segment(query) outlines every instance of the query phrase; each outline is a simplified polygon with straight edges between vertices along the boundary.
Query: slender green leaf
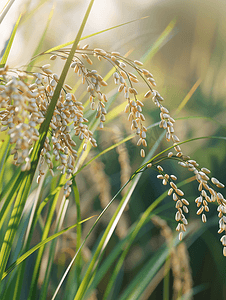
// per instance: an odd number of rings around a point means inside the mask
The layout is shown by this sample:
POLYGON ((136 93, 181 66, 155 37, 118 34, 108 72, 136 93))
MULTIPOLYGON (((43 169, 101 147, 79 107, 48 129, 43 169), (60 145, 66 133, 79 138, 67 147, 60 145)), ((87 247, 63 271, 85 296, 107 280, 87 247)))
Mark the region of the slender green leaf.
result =
MULTIPOLYGON (((147 18, 149 17, 147 16, 145 17, 144 17, 127 22, 117 25, 114 26, 97 32, 84 37, 79 40, 83 40, 97 35, 108 31, 125 25, 147 18)), ((53 51, 55 51, 70 45, 74 43, 74 41, 70 41, 70 42, 65 43, 52 48, 44 52, 45 54, 49 53, 53 51)))
MULTIPOLYGON (((77 231, 77 239, 76 246, 77 252, 81 245, 81 243, 82 229, 80 224, 81 218, 80 202, 79 191, 76 183, 74 179, 72 181, 72 186, 74 194, 76 206, 77 212, 77 220, 78 224, 77 231)), ((82 267, 82 259, 81 252, 78 254, 76 267, 77 277, 77 286, 81 285, 80 284, 80 279, 82 267)))
POLYGON ((30 177, 28 173, 27 177, 25 174, 28 172, 24 172, 23 174, 21 173, 17 180, 21 183, 17 185, 16 185, 12 191, 12 197, 19 187, 19 189, 14 206, 8 226, 7 230, 5 234, 3 243, 1 248, 0 257, 0 275, 2 278, 2 275, 4 271, 12 248, 12 244, 18 227, 23 209, 25 204, 26 198, 22 196, 27 192, 27 191, 30 186, 30 177))
POLYGON ((144 61, 151 60, 152 57, 157 53, 160 48, 169 38, 170 34, 172 34, 173 31, 175 27, 176 23, 176 19, 174 18, 168 25, 156 41, 142 58, 141 60, 144 61))
POLYGON ((190 90, 186 96, 182 101, 178 107, 175 114, 178 114, 185 106, 189 100, 192 96, 199 86, 201 84, 202 80, 203 79, 199 78, 190 90))
MULTIPOLYGON (((36 13, 45 3, 49 1, 50 0, 42 0, 38 1, 38 2, 37 6, 25 15, 22 20, 22 24, 24 23, 36 13)), ((31 1, 33 0, 29 0, 31 1)))
POLYGON ((0 68, 4 68, 5 65, 9 55, 12 45, 16 32, 18 28, 19 23, 22 15, 20 13, 20 15, 15 25, 9 41, 7 45, 6 49, 1 60, 0 64, 0 68))
POLYGON ((150 219, 150 215, 157 205, 162 202, 167 195, 167 191, 166 191, 154 201, 142 215, 142 216, 135 227, 127 244, 115 267, 109 282, 108 283, 103 299, 107 299, 108 296, 115 282, 117 276, 122 266, 126 256, 135 238, 140 230, 150 219))
MULTIPOLYGON (((41 291, 40 300, 42 299, 44 300, 47 298, 48 284, 49 286, 51 271, 53 266, 55 250, 56 250, 56 245, 57 241, 56 240, 51 243, 48 255, 48 263, 46 268, 45 277, 43 282, 41 291)), ((56 222, 56 226, 55 231, 56 233, 60 228, 62 223, 65 216, 66 210, 68 206, 69 200, 64 197, 66 196, 63 196, 61 200, 61 203, 56 222)))
MULTIPOLYGON (((32 209, 32 212, 28 215, 30 215, 28 224, 26 230, 26 232, 22 247, 19 255, 29 250, 30 246, 30 243, 32 238, 36 223, 32 221, 34 221, 34 217, 37 206, 38 201, 41 189, 42 189, 43 183, 45 177, 43 175, 37 189, 33 192, 35 192, 35 197, 32 209)), ((14 284, 13 296, 13 300, 18 300, 16 299, 20 298, 21 292, 23 285, 23 280, 25 272, 25 264, 22 264, 18 267, 16 277, 17 275, 16 281, 14 284)), ((32 194, 27 198, 29 202, 29 198, 33 198, 32 194)), ((24 219, 27 216, 23 216, 24 219)))
MULTIPOLYGON (((20 257, 4 272, 2 277, 1 280, 2 280, 17 266, 21 263, 33 253, 41 247, 42 247, 46 244, 64 233, 69 230, 76 227, 77 226, 77 222, 76 224, 72 225, 49 237, 42 241, 25 253, 20 257)), ((89 220, 95 216, 91 216, 91 217, 85 219, 80 222, 79 224, 81 224, 89 220)))
MULTIPOLYGON (((4 169, 6 165, 6 161, 8 157, 9 153, 10 145, 10 138, 8 134, 5 139, 0 148, 0 192, 2 191, 3 181, 3 179, 4 169)), ((2 198, 0 196, 0 202, 2 198)))
POLYGON ((15 1, 16 0, 8 0, 4 7, 3 8, 0 14, 0 25, 1 23, 8 12, 12 5, 15 1))
MULTIPOLYGON (((41 51, 41 48, 45 39, 51 20, 52 19, 55 7, 55 5, 53 5, 51 11, 50 11, 46 26, 39 42, 38 45, 35 50, 33 54, 33 58, 34 57, 41 51)), ((38 57, 37 55, 36 59, 33 59, 29 65, 27 69, 27 71, 30 71, 35 62, 38 57)))
MULTIPOLYGON (((178 142, 177 145, 179 145, 194 141, 196 141, 204 139, 214 139, 225 140, 226 142, 226 137, 209 136, 204 136, 202 137, 192 138, 184 141, 182 142, 178 142)), ((138 169, 136 171, 132 176, 136 176, 136 174, 140 172, 151 162, 159 157, 161 157, 161 155, 167 152, 175 146, 171 146, 166 149, 157 154, 157 155, 150 160, 144 164, 138 169)), ((166 158, 167 160, 167 157, 166 158)))
MULTIPOLYGON (((30 287, 30 291, 28 299, 35 299, 36 295, 36 291, 39 274, 41 265, 41 263, 44 251, 44 247, 40 247, 36 260, 33 273, 32 279, 30 287)), ((42 241, 46 240, 47 236, 48 236, 54 215, 56 206, 59 199, 60 198, 63 196, 62 191, 61 189, 55 196, 52 203, 51 204, 48 214, 44 229, 42 236, 42 241)), ((64 179, 65 176, 62 176, 61 180, 61 184, 64 179)))

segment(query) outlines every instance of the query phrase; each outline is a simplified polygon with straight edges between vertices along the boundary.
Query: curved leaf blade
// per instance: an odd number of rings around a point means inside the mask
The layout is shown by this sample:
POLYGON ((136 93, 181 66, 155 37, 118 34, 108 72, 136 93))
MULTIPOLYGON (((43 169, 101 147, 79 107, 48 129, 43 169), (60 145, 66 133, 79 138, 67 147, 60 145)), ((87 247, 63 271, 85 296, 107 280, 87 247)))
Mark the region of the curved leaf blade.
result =
POLYGON ((0 68, 4 68, 5 65, 9 55, 12 45, 16 32, 18 28, 18 26, 22 15, 21 13, 15 25, 11 35, 10 39, 8 43, 5 51, 1 60, 0 64, 0 68))
POLYGON ((1 280, 3 280, 14 268, 20 264, 33 253, 37 250, 42 247, 49 242, 58 237, 67 231, 71 229, 76 227, 79 224, 81 224, 96 216, 92 216, 90 217, 85 219, 81 221, 80 222, 66 228, 49 237, 42 241, 32 248, 25 253, 20 257, 4 272, 2 277, 1 280))

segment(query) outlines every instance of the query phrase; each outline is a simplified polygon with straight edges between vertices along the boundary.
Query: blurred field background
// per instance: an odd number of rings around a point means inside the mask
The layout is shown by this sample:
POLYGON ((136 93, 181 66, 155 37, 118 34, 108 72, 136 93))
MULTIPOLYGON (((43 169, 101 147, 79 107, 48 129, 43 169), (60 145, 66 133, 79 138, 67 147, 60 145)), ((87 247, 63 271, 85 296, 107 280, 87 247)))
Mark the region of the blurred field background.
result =
MULTIPOLYGON (((122 55, 130 52, 129 57, 141 61, 166 29, 170 29, 168 36, 155 50, 145 64, 144 67, 152 72, 157 84, 157 89, 165 100, 165 105, 178 120, 175 127, 178 136, 183 140, 194 137, 211 135, 226 137, 226 100, 226 8, 224 0, 173 1, 103 0, 95 2, 83 35, 85 36, 110 27, 137 19, 137 21, 95 36, 81 42, 81 46, 87 43, 92 47, 97 47, 109 51, 119 51, 122 55), (191 97, 183 109, 177 114, 177 109, 187 95, 191 97), (195 84, 194 95, 190 91, 195 84)), ((0 27, 0 50, 2 50, 18 17, 20 12, 24 12, 8 62, 11 67, 18 67, 28 63, 34 52, 46 27, 49 16, 51 16, 45 37, 39 52, 73 40, 83 17, 89 1, 76 0, 52 1, 22 1, 15 1, 0 27)), ((183 186, 186 197, 190 202, 189 223, 192 229, 185 239, 190 259, 190 264, 194 290, 193 299, 226 299, 226 259, 222 254, 222 249, 217 232, 218 224, 216 205, 211 205, 207 224, 203 225, 196 213, 196 206, 193 200, 199 196, 196 183, 183 186)), ((97 214, 110 200, 120 187, 120 174, 122 167, 127 179, 142 161, 134 141, 129 141, 122 151, 124 155, 120 164, 118 151, 114 150, 104 156, 81 174, 77 178, 81 202, 82 218, 97 214)), ((134 277, 140 269, 152 256, 164 241, 157 228, 150 221, 140 232, 128 254, 114 288, 114 293, 111 299, 115 299, 118 295, 134 277)), ((160 195, 166 190, 156 178, 156 174, 152 171, 143 174, 139 183, 133 194, 129 205, 112 238, 105 255, 127 234, 129 228, 139 217, 142 212, 160 195)), ((202 140, 182 145, 183 152, 193 158, 202 166, 209 168, 214 176, 226 184, 225 170, 226 166, 226 141, 210 140, 202 140)), ((52 280, 52 286, 56 287, 61 274, 70 261, 75 251, 75 239, 76 231, 70 231, 59 241, 57 252, 55 256, 52 280)), ((116 121, 108 123, 102 133, 98 130, 99 144, 99 152, 115 142, 113 138, 122 138, 130 133, 130 126, 126 121, 126 116, 122 113, 116 121)), ((83 260, 89 260, 100 236, 117 204, 111 208, 86 244, 83 253, 83 260)), ((173 232, 176 224, 174 220, 175 208, 171 197, 167 196, 157 208, 156 213, 165 220, 173 232)), ((159 113, 151 101, 145 101, 146 126, 159 121, 159 113)), ((154 285, 154 291, 145 295, 142 299, 163 299, 162 293, 164 284, 160 277, 158 284, 151 282, 150 292, 154 285)), ((172 174, 178 175, 179 181, 189 178, 189 174, 175 164, 168 164, 164 167, 172 174)), ((72 200, 65 223, 66 227, 76 222, 76 208, 72 200)), ((149 148, 161 134, 161 130, 156 128, 148 133, 149 148)), ((100 283, 93 299, 101 299, 108 276, 100 283)), ((50 175, 42 193, 43 197, 47 195, 51 180, 50 175)), ((105 75, 110 68, 103 63, 99 69, 105 75)), ((88 232, 92 220, 83 226, 83 236, 88 232)), ((172 296, 173 277, 170 272, 170 300, 172 296)), ((29 267, 28 270, 28 281, 24 285, 24 296, 29 286, 29 267)), ((37 239, 32 241, 33 245, 40 241, 40 233, 37 227, 37 239)), ((43 264, 40 279, 41 284, 45 268, 43 264)), ((60 70, 62 65, 55 64, 55 71, 60 70)), ((163 143, 158 150, 164 149, 167 143, 163 143)), ((1 1, 0 11, 4 5, 6 1, 1 1)), ((117 103, 125 101, 118 96, 117 103)), ((73 79, 68 78, 68 83, 72 85, 73 79)), ((29 262, 32 266, 32 257, 29 262)))

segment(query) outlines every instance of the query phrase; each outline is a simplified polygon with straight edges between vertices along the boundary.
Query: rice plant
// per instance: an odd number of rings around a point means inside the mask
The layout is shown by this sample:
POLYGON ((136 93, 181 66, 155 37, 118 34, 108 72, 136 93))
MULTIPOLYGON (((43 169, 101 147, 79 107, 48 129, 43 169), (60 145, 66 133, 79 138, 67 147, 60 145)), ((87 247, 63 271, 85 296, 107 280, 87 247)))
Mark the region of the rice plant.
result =
MULTIPOLYGON (((191 299, 193 294, 192 277, 188 251, 183 239, 198 234, 201 225, 189 225, 188 213, 191 201, 183 190, 184 184, 196 184, 196 194, 195 203, 202 222, 207 224, 209 209, 217 207, 220 239, 223 249, 223 255, 226 256, 226 200, 220 191, 224 186, 208 168, 187 154, 186 145, 204 139, 225 139, 217 136, 195 137, 181 141, 176 132, 177 119, 170 112, 170 107, 157 90, 154 75, 145 66, 150 50, 143 56, 147 59, 132 59, 130 52, 123 56, 120 52, 89 46, 81 36, 95 0, 91 0, 74 41, 39 53, 35 52, 33 57, 28 64, 20 67, 11 67, 7 61, 21 17, 17 21, 0 63, 0 110, 1 146, 0 152, 1 246, 0 257, 1 299, 117 299, 149 299, 159 282, 163 281, 163 299, 169 299, 169 284, 172 277, 172 299, 191 299), (166 189, 162 194, 152 198, 151 203, 140 215, 136 215, 136 221, 131 224, 126 213, 130 210, 129 201, 143 174, 148 173, 155 182, 160 181, 166 189), (155 227, 160 229, 158 240, 164 239, 164 243, 147 255, 139 255, 132 276, 123 277, 123 267, 133 247, 155 227), (175 232, 160 215, 159 205, 168 196, 169 207, 175 206, 175 217, 169 214, 167 218, 176 221, 175 232), (106 174, 105 165, 112 169, 119 164, 120 170, 115 186, 106 174), (157 122, 148 123, 149 118, 145 103, 150 103, 159 116, 157 122), (104 163, 99 159, 114 151, 118 163, 106 158, 104 163), (94 199, 99 194, 100 203, 96 209, 92 207, 94 199), (148 138, 158 127, 157 136, 154 141, 148 138), (54 71, 54 64, 60 65, 62 70, 59 74, 54 71), (130 163, 129 151, 133 153, 135 164, 130 163), (180 181, 181 172, 189 177, 180 181), (82 196, 86 191, 88 200, 84 201, 82 196), (180 167, 183 171, 175 173, 180 167)), ((173 20, 156 44, 163 42, 175 24, 173 20)), ((186 104, 187 99, 180 105, 179 110, 186 104)), ((143 252, 148 251, 144 245, 143 252)), ((7 13, 5 8, 2 17, 7 13)))

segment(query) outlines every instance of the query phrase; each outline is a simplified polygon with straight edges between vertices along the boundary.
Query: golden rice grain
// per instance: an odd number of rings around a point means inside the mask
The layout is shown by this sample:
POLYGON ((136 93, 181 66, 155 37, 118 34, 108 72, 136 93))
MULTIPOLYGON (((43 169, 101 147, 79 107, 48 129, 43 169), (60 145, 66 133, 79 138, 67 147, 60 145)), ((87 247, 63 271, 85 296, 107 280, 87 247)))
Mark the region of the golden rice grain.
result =
POLYGON ((181 231, 179 234, 179 240, 182 241, 183 237, 183 233, 181 231))
POLYGON ((158 170, 163 172, 163 168, 159 165, 157 167, 158 170))
POLYGON ((171 179, 176 180, 177 180, 177 177, 174 175, 170 175, 171 179))
POLYGON ((172 194, 173 190, 171 187, 168 191, 168 195, 170 196, 172 194))
POLYGON ((204 206, 200 206, 202 207, 200 208, 199 209, 196 213, 198 215, 199 215, 203 212, 204 208, 204 206))
POLYGON ((136 78, 130 76, 129 78, 132 82, 137 83, 140 81, 136 78))
POLYGON ((121 76, 125 79, 127 79, 127 77, 126 73, 122 70, 120 72, 121 76))
POLYGON ((143 157, 145 157, 145 153, 144 149, 141 149, 140 152, 141 157, 145 158, 143 157))
POLYGON ((111 54, 115 56, 120 56, 120 53, 115 51, 111 52, 111 54))
POLYGON ((211 179, 212 183, 216 185, 217 184, 219 184, 219 182, 216 178, 212 177, 211 179))
POLYGON ((219 188, 224 188, 225 186, 225 185, 219 182, 220 183, 218 183, 215 185, 219 188))
POLYGON ((173 200, 176 201, 178 200, 178 197, 176 193, 173 193, 173 200))
POLYGON ((177 211, 175 215, 175 219, 176 221, 180 221, 181 217, 181 215, 179 211, 177 211))
POLYGON ((143 66, 143 63, 137 60, 134 60, 134 62, 136 65, 143 66))
POLYGON ((145 93, 144 98, 148 98, 152 95, 152 91, 150 89, 147 93, 146 91, 146 95, 145 93))
POLYGON ((169 152, 168 155, 169 159, 170 158, 173 156, 173 152, 169 152))
POLYGON ((177 190, 177 188, 176 184, 175 184, 172 182, 170 182, 171 187, 175 190, 177 190))

